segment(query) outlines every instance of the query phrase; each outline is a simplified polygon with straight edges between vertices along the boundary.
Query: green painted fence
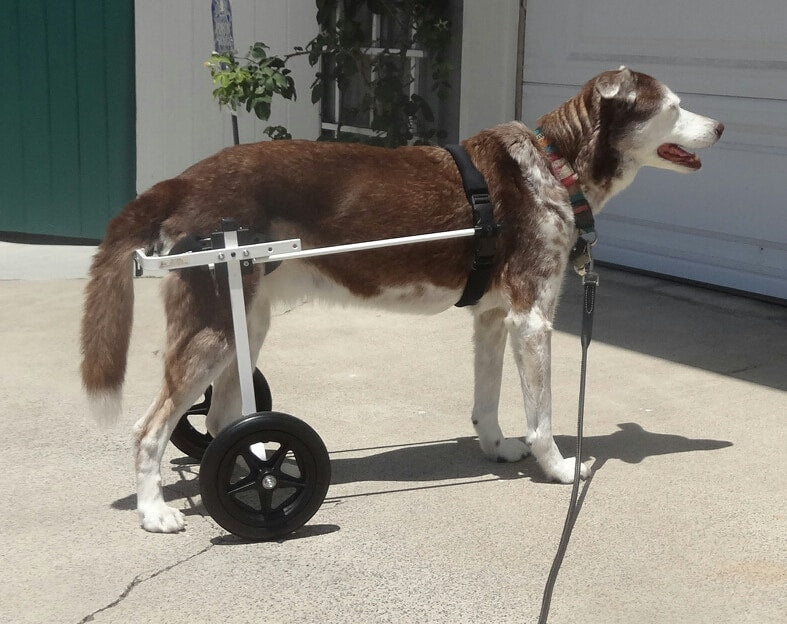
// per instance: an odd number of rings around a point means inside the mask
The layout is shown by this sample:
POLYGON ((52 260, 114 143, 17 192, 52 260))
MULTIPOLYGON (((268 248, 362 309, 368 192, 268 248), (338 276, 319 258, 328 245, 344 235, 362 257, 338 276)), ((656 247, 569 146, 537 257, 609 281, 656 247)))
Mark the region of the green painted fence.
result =
POLYGON ((108 221, 135 193, 134 0, 0 0, 0 231, 64 237, 101 238, 108 221))

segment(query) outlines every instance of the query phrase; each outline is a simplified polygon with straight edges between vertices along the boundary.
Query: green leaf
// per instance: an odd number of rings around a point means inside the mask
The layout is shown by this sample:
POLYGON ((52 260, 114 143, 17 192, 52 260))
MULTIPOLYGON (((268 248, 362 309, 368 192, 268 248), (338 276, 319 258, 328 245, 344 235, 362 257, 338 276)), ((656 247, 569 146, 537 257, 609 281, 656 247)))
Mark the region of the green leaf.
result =
POLYGON ((261 120, 266 121, 270 117, 271 111, 271 107, 269 103, 259 101, 254 106, 254 112, 257 117, 261 120))
POLYGON ((316 83, 312 85, 311 92, 311 103, 315 104, 321 100, 323 96, 323 87, 322 83, 316 83))
POLYGON ((252 58, 256 60, 261 60, 266 58, 267 56, 266 50, 268 49, 268 46, 261 42, 255 42, 250 48, 249 53, 252 58))
POLYGON ((263 131, 264 135, 265 134, 274 140, 287 140, 292 139, 292 135, 288 132, 286 128, 282 126, 267 126, 263 131))
POLYGON ((435 121, 434 115, 428 103, 422 98, 418 97, 418 100, 415 99, 417 95, 413 95, 413 101, 417 103, 420 110, 424 118, 427 122, 432 123, 435 121))

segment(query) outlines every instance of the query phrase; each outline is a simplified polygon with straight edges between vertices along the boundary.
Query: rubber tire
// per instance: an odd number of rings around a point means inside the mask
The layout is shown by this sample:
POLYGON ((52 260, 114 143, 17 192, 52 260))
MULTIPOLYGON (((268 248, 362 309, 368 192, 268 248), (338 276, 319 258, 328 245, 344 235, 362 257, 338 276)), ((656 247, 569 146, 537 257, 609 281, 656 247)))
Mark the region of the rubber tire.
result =
MULTIPOLYGON (((212 390, 212 385, 206 389, 203 401, 192 406, 179 420, 169 439, 177 449, 195 460, 201 461, 205 451, 213 438, 209 433, 198 431, 189 420, 190 415, 207 415, 211 404, 212 390)), ((255 368, 253 374, 253 384, 255 397, 256 411, 261 412, 270 411, 272 407, 272 398, 270 388, 266 379, 259 369, 255 368)))
MULTIPOLYGON (((200 468, 199 482, 203 504, 208 512, 218 524, 231 533, 246 540, 259 541, 278 539, 289 534, 306 524, 318 510, 325 498, 330 483, 331 467, 327 449, 318 434, 306 423, 290 415, 277 412, 263 412, 245 418, 232 424, 220 432, 206 450, 200 468), (262 509, 255 510, 234 498, 228 491, 231 476, 238 457, 254 443, 273 442, 286 443, 285 455, 291 452, 295 457, 304 485, 273 510, 266 514, 262 509)), ((273 467, 277 457, 277 451, 264 462, 257 458, 256 463, 269 466, 258 469, 256 481, 251 481, 247 489, 261 492, 261 476, 271 473, 289 477, 273 467)))

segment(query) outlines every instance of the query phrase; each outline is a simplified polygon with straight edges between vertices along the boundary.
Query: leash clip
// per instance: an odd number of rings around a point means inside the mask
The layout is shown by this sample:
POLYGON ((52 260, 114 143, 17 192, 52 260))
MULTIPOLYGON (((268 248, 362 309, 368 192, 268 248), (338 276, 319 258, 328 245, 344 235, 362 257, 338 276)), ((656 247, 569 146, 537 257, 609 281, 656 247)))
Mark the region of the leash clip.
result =
POLYGON ((599 282, 599 275, 594 270, 594 262, 591 251, 591 246, 589 243, 584 250, 583 253, 578 259, 584 261, 577 267, 575 267, 577 272, 582 278, 582 283, 586 286, 588 285, 597 286, 599 282))
POLYGON ((597 243, 598 239, 598 235, 595 229, 591 229, 587 230, 582 229, 579 234, 580 238, 582 238, 589 246, 593 246, 597 243))
POLYGON ((584 267, 582 275, 582 281, 583 285, 588 285, 597 286, 599 283, 599 275, 594 270, 594 263, 589 246, 586 251, 588 259, 588 261, 584 267))
POLYGON ((598 284, 598 275, 593 271, 594 263, 591 251, 592 247, 596 244, 598 237, 594 228, 590 230, 580 230, 578 239, 576 244, 570 255, 575 272, 583 278, 583 284, 592 283, 598 284))
POLYGON ((583 285, 589 285, 598 286, 599 282, 599 275, 592 270, 592 261, 585 270, 582 280, 583 285))

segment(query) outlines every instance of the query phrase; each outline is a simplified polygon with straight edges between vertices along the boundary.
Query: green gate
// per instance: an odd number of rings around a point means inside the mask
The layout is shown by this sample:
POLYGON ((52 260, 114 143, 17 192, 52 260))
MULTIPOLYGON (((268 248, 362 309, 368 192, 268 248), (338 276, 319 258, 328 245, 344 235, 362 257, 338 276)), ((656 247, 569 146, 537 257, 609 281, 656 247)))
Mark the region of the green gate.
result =
POLYGON ((0 5, 0 232, 80 238, 101 238, 108 221, 135 193, 134 0, 1 0, 0 5))

